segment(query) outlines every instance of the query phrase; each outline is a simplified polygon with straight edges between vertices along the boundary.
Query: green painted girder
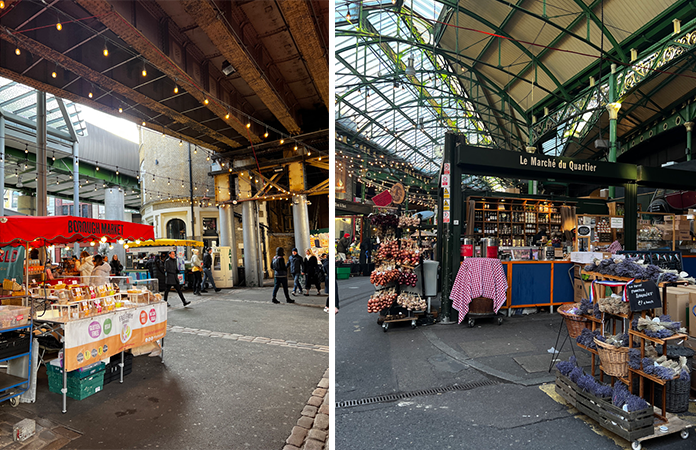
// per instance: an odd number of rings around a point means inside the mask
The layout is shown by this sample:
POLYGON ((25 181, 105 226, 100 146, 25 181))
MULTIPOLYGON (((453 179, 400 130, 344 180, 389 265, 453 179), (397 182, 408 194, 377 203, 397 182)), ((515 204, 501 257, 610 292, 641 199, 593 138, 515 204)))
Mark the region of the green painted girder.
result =
MULTIPOLYGON (((602 34, 609 40, 612 45, 614 51, 618 56, 619 60, 624 63, 628 62, 628 59, 623 49, 613 36, 606 26, 604 24, 596 15, 591 8, 588 7, 583 0, 574 0, 577 5, 583 10, 588 17, 592 19, 596 26, 602 30, 602 34)), ((570 26, 569 29, 573 29, 570 26)), ((585 42, 588 43, 587 39, 585 42)))
MULTIPOLYGON (((625 49, 636 48, 642 47, 646 43, 654 42, 657 35, 664 32, 664 29, 672 27, 672 20, 677 16, 677 12, 687 7, 692 8, 690 0, 679 0, 667 8, 659 15, 632 34, 632 35, 621 43, 621 47, 625 49)), ((598 78, 600 63, 603 67, 603 74, 607 69, 607 60, 598 60, 574 76, 564 83, 568 91, 573 91, 578 88, 585 89, 590 76, 598 78)), ((552 110, 556 108, 558 103, 558 99, 548 95, 533 106, 532 111, 541 110, 546 107, 552 110)), ((672 34, 661 38, 657 44, 650 45, 650 48, 655 48, 662 42, 672 39, 672 34)), ((593 8, 602 1, 596 0, 589 8, 593 8)), ((685 29, 684 24, 681 29, 685 29)), ((551 46, 555 46, 555 41, 551 46)), ((645 54, 646 50, 641 53, 645 54)), ((609 62, 612 61, 610 57, 609 62)))
MULTIPOLYGON (((366 112, 353 105, 349 102, 343 99, 342 103, 348 106, 353 109, 357 112, 364 115, 366 114, 366 112)), ((408 147, 415 151, 416 151, 422 156, 426 158, 427 158, 427 156, 423 154, 418 150, 414 148, 413 148, 412 144, 409 143, 405 141, 399 137, 394 137, 396 138, 403 143, 408 147)), ((429 136, 433 143, 434 144, 438 143, 437 142, 437 141, 431 139, 433 138, 429 136)), ((361 136, 362 137, 361 135, 356 133, 357 136, 361 136)))
MULTIPOLYGON (((683 39, 691 33, 696 32, 696 18, 684 26, 682 33, 676 36, 672 36, 652 46, 643 53, 643 57, 638 59, 633 65, 637 65, 647 58, 651 61, 651 70, 647 70, 642 76, 636 76, 630 85, 630 89, 626 87, 626 78, 625 74, 630 70, 630 67, 622 67, 617 70, 616 76, 619 82, 621 97, 624 97, 633 91, 639 88, 640 84, 648 81, 661 74, 668 67, 678 62, 690 54, 696 47, 696 41, 692 40, 693 44, 689 49, 685 49, 683 43, 679 44, 677 53, 672 54, 677 56, 668 61, 663 61, 663 56, 669 53, 675 46, 678 41, 683 39), (660 68, 660 72, 655 71, 660 68)), ((532 134, 534 142, 546 132, 548 127, 541 122, 533 126, 532 134)), ((587 87, 575 98, 580 98, 597 89, 597 87, 587 87)), ((611 74, 609 73, 597 84, 600 86, 604 85, 606 81, 611 74)), ((558 109, 549 114, 549 116, 554 116, 558 109)), ((565 109, 566 105, 561 105, 559 109, 565 109)), ((585 111, 581 111, 576 115, 582 115, 585 111)), ((634 70, 634 74, 639 75, 634 70)), ((588 121, 588 126, 592 125, 588 121)), ((599 116, 595 118, 596 122, 599 116)))
MULTIPOLYGON (((137 188, 139 191, 139 181, 134 177, 121 173, 117 176, 115 172, 108 169, 101 168, 97 171, 96 166, 91 164, 80 161, 79 166, 79 171, 80 177, 88 177, 97 180, 126 188, 137 188)), ((71 157, 65 158, 57 158, 54 162, 51 157, 47 157, 46 163, 49 168, 63 174, 68 175, 72 174, 72 161, 71 157)), ((25 160, 36 168, 36 155, 33 153, 25 154, 24 150, 20 150, 14 147, 6 146, 5 152, 7 156, 12 157, 18 160, 25 160)))
MULTIPOLYGON (((458 54, 454 51, 449 50, 439 47, 425 46, 403 38, 390 36, 368 36, 374 39, 373 41, 365 40, 361 43, 336 50, 337 58, 339 53, 347 51, 353 50, 357 47, 376 44, 380 42, 389 42, 406 44, 415 48, 429 50, 445 58, 450 62, 461 66, 475 74, 478 79, 477 83, 494 92, 498 97, 502 98, 518 112, 521 117, 527 117, 527 112, 513 99, 509 95, 503 88, 491 80, 470 64, 466 63, 461 59, 470 60, 476 62, 473 58, 458 54)), ((364 32, 351 30, 342 30, 336 29, 336 36, 363 37, 364 32)), ((494 68, 512 77, 516 77, 519 75, 489 64, 478 62, 479 64, 494 68)), ((540 86, 536 86, 542 90, 553 96, 553 92, 540 86)), ((532 85, 531 81, 521 78, 520 81, 532 85)), ((458 77, 462 78, 462 74, 451 74, 458 77)))
MULTIPOLYGON (((461 8, 458 3, 453 6, 457 12, 462 12, 466 15, 480 22, 490 28, 496 31, 496 33, 507 38, 514 45, 536 64, 540 68, 544 71, 551 81, 556 85, 556 89, 560 91, 561 98, 565 99, 569 98, 567 91, 545 64, 540 61, 537 56, 532 53, 523 45, 514 39, 508 32, 504 30, 498 25, 494 24, 483 17, 465 8, 461 8)), ((505 3, 512 7, 516 7, 516 5, 505 2, 505 3)), ((557 25, 549 23, 553 26, 558 27, 557 25)))
MULTIPOLYGON (((387 43, 380 43, 376 46, 386 55, 390 62, 394 64, 394 69, 399 73, 404 73, 404 76, 412 82, 416 89, 426 102, 430 103, 430 106, 440 115, 446 118, 449 127, 458 132, 457 125, 454 121, 450 120, 444 112, 441 105, 437 104, 430 96, 428 90, 422 85, 418 84, 418 79, 414 76, 405 75, 405 65, 401 59, 387 43)), ((379 34, 378 30, 365 18, 362 23, 369 34, 379 34)), ((422 46, 424 44, 420 42, 422 46)))
MULTIPOLYGON (((456 101, 467 114, 469 119, 473 124, 477 131, 483 134, 484 139, 490 140, 492 145, 495 142, 490 138, 485 135, 491 136, 490 124, 488 125, 488 129, 480 129, 478 122, 485 123, 479 112, 471 112, 463 100, 456 101)), ((456 93, 454 88, 451 84, 451 72, 446 70, 446 74, 440 74, 443 70, 436 57, 434 57, 431 51, 422 51, 430 61, 433 66, 438 72, 438 76, 444 84, 446 84, 452 94, 456 93)), ((425 45, 426 43, 418 34, 413 31, 414 24, 409 21, 409 16, 404 16, 404 21, 408 24, 408 28, 413 38, 418 40, 421 45, 425 45)), ((465 88, 459 83, 465 93, 466 92, 465 88)), ((501 127, 499 123, 497 127, 501 127)), ((469 92, 469 97, 471 96, 469 92)))

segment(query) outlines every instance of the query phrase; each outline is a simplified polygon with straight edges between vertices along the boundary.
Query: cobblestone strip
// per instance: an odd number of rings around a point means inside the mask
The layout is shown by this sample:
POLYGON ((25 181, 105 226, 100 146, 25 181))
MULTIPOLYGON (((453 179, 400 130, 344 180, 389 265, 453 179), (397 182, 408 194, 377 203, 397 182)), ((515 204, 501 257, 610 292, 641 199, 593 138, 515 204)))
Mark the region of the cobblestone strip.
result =
POLYGON ((329 397, 328 393, 329 385, 329 374, 327 369, 322 378, 303 409, 297 423, 293 428, 290 435, 286 440, 286 444, 282 450, 323 450, 326 448, 329 431, 329 397))
POLYGON ((177 326, 167 326, 168 332, 197 335, 206 337, 227 339, 245 342, 286 347, 309 350, 325 353, 329 353, 329 346, 312 344, 286 340, 255 336, 247 336, 233 333, 217 332, 208 330, 177 326))

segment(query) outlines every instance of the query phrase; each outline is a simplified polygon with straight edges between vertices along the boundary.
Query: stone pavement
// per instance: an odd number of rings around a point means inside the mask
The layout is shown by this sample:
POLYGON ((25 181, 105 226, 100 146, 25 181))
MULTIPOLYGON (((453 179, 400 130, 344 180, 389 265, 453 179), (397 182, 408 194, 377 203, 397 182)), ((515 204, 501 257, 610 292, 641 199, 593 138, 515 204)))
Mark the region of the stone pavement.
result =
POLYGON ((291 435, 287 439, 283 450, 322 450, 326 447, 326 443, 329 433, 329 417, 330 413, 329 400, 329 374, 327 370, 303 409, 295 427, 293 427, 291 435))
POLYGON ((14 442, 13 437, 13 426, 24 418, 21 412, 12 411, 0 413, 0 449, 5 450, 27 450, 31 449, 42 450, 57 450, 63 448, 75 439, 80 437, 82 433, 44 418, 36 418, 36 434, 23 442, 14 442))
MULTIPOLYGON (((329 363, 329 315, 322 312, 326 297, 316 296, 303 297, 309 307, 297 304, 274 304, 270 302, 271 287, 225 289, 195 297, 190 291, 183 294, 192 304, 185 309, 177 297, 171 298, 168 310, 168 330, 164 346, 164 363, 157 357, 138 356, 134 358, 132 374, 126 376, 123 383, 111 382, 97 393, 80 401, 67 398, 67 413, 61 414, 62 397, 49 391, 45 368, 39 368, 36 403, 23 403, 13 409, 8 402, 0 402, 0 419, 6 417, 7 426, 0 425, 0 437, 6 437, 9 433, 2 433, 23 418, 32 418, 45 428, 34 441, 19 446, 12 442, 7 448, 29 450, 53 449, 60 445, 73 449, 165 448, 174 450, 198 448, 215 449, 243 448, 253 450, 282 449, 298 420, 311 411, 308 407, 322 400, 307 434, 307 445, 315 445, 322 436, 328 396, 322 396, 329 363), (66 446, 60 438, 51 440, 49 432, 72 439, 66 446), (68 436, 61 435, 62 427, 76 434, 68 436)), ((300 425, 309 425, 304 419, 300 425)))

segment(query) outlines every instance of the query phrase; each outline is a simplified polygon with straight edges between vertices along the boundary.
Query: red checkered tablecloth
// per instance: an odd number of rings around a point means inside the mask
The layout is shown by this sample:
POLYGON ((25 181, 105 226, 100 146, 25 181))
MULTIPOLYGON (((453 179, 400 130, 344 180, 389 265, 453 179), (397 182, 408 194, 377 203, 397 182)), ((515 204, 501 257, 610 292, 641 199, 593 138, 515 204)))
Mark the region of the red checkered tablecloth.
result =
POLYGON ((459 312, 458 323, 462 322, 469 310, 469 304, 474 298, 483 297, 492 299, 494 303, 495 314, 505 302, 508 284, 501 262, 494 258, 467 258, 462 262, 449 297, 453 302, 453 308, 459 312))

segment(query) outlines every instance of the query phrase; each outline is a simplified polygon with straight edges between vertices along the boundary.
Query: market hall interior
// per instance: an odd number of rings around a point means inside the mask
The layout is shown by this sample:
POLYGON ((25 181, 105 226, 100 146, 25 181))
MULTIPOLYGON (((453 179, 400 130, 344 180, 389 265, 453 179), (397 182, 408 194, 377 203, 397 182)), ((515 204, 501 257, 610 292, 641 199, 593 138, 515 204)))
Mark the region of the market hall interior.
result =
POLYGON ((0 396, 1 446, 41 448, 281 448, 289 441, 298 446, 325 446, 328 434, 328 374, 329 330, 325 289, 275 305, 273 286, 282 276, 271 264, 283 248, 285 263, 295 247, 302 256, 321 258, 329 253, 329 70, 329 1, 66 1, 10 0, 0 2, 0 182, 5 196, 0 205, 0 240, 2 244, 2 339, 0 396), (21 442, 13 443, 13 429, 19 423, 21 442), (163 293, 181 286, 184 296, 163 293))
POLYGON ((336 448, 559 448, 693 448, 694 440, 696 381, 692 375, 696 336, 696 243, 693 223, 696 213, 696 182, 692 140, 694 118, 696 14, 688 1, 559 1, 390 0, 340 2, 335 9, 336 194, 335 221, 337 293, 335 395, 336 448))

